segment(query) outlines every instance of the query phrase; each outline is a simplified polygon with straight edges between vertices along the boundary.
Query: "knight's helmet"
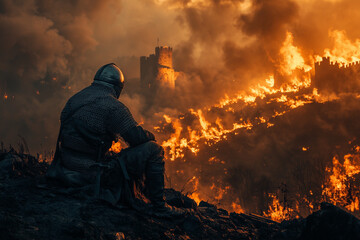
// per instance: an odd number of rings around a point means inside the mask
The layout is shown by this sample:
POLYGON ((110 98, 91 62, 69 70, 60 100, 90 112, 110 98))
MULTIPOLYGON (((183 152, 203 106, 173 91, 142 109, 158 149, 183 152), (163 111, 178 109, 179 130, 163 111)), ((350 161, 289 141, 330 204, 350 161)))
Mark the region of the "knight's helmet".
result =
POLYGON ((124 77, 122 72, 118 66, 114 63, 110 63, 103 66, 96 72, 93 83, 95 83, 111 87, 115 89, 117 98, 119 97, 122 90, 124 86, 124 77))

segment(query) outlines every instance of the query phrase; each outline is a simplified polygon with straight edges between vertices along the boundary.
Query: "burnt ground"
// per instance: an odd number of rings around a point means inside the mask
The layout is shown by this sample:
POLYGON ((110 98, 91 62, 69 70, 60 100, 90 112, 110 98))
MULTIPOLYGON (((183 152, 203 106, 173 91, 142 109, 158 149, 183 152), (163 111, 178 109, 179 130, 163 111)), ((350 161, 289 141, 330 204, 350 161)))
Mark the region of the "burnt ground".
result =
POLYGON ((322 203, 320 210, 303 219, 296 219, 279 223, 270 220, 256 215, 231 213, 202 201, 198 207, 193 200, 172 189, 166 189, 166 197, 168 204, 186 209, 188 213, 183 217, 174 219, 156 218, 127 207, 114 207, 98 200, 85 198, 78 192, 71 192, 45 184, 44 174, 48 166, 30 155, 17 153, 13 150, 7 151, 1 150, 0 155, 0 239, 70 239, 101 239, 105 240, 126 239, 360 239, 360 220, 348 213, 328 203, 322 203))

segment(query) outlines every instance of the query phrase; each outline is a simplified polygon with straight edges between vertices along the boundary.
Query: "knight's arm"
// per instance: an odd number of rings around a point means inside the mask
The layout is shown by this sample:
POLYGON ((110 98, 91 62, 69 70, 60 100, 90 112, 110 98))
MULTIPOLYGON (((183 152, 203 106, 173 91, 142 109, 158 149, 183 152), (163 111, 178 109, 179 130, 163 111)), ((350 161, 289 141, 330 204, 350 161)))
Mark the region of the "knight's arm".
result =
POLYGON ((144 143, 150 141, 155 141, 155 135, 150 132, 144 129, 139 125, 137 124, 128 108, 126 106, 119 102, 119 104, 116 108, 111 110, 108 121, 108 131, 114 134, 119 135, 128 143, 130 147, 136 146, 144 143))
POLYGON ((153 133, 150 132, 138 125, 130 129, 122 136, 125 141, 132 147, 132 146, 136 146, 144 143, 150 141, 155 141, 155 137, 153 133))

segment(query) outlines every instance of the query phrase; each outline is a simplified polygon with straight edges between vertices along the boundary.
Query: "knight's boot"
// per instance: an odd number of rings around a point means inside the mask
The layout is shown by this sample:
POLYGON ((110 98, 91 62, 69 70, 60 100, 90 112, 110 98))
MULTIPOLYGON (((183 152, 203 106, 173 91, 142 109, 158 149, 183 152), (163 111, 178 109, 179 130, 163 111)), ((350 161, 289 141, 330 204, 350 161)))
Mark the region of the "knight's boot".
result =
POLYGON ((149 198, 152 204, 152 209, 151 214, 158 217, 165 218, 174 218, 183 216, 186 212, 182 209, 167 205, 164 199, 164 177, 163 173, 156 173, 158 174, 154 174, 148 175, 147 180, 147 185, 149 196, 149 198))

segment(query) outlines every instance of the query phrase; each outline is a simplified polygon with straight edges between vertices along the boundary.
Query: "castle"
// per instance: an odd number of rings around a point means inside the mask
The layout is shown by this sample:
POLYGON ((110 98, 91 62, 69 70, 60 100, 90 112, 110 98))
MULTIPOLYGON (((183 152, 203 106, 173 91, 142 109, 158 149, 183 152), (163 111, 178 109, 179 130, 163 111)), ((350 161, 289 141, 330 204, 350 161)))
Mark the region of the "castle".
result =
POLYGON ((360 86, 360 63, 359 61, 351 63, 347 65, 342 66, 337 62, 330 62, 330 57, 323 57, 321 62, 315 62, 315 75, 312 82, 314 86, 320 89, 326 89, 338 92, 344 91, 348 92, 352 92, 356 89, 358 90, 360 86))
POLYGON ((175 81, 177 73, 174 71, 172 63, 172 48, 167 46, 161 46, 155 48, 155 54, 152 54, 147 57, 142 55, 140 58, 140 81, 143 87, 151 91, 148 92, 156 93, 159 88, 164 89, 171 90, 175 88, 175 81))

